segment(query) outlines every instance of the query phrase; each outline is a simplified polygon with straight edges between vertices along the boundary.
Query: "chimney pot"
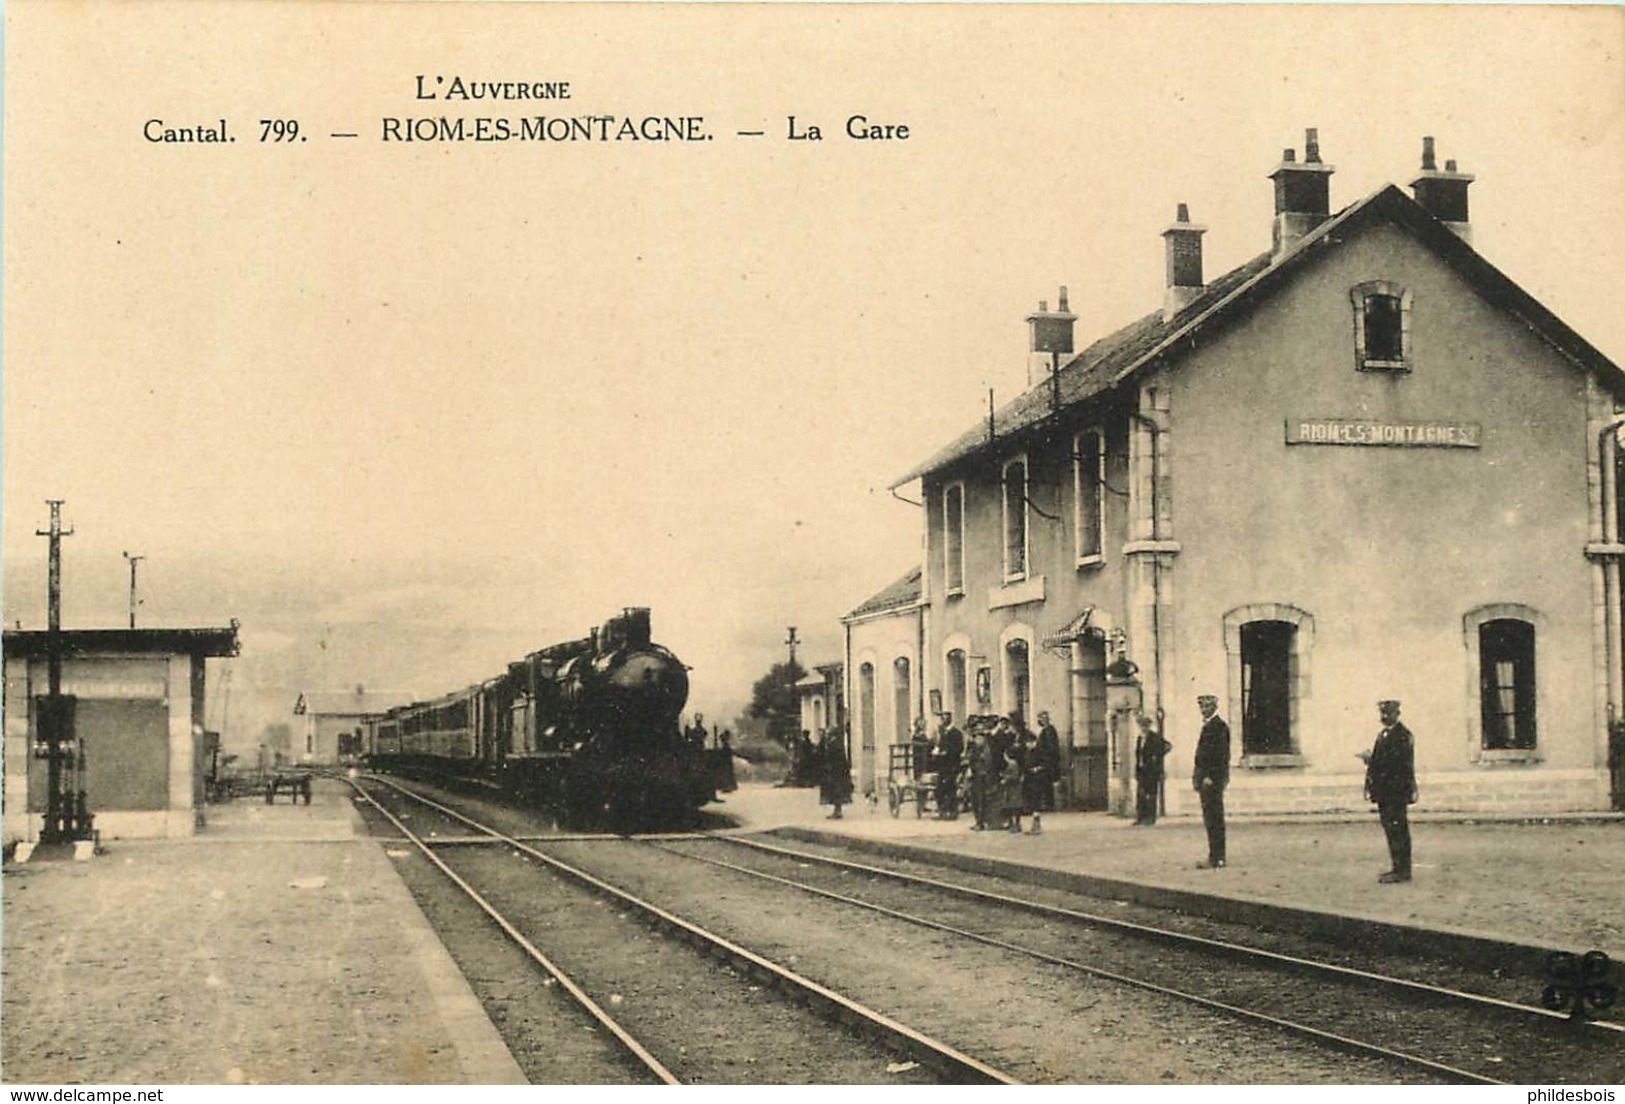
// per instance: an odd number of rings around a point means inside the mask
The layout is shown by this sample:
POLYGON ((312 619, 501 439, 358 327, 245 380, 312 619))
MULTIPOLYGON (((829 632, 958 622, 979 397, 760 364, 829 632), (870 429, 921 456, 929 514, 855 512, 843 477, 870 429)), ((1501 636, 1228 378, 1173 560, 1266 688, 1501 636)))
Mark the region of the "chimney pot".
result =
POLYGON ((1059 294, 1058 310, 1051 313, 1048 299, 1040 301, 1036 312, 1027 317, 1029 328, 1028 386, 1032 387, 1052 373, 1053 369, 1074 351, 1074 329, 1076 318, 1068 310, 1068 290, 1062 285, 1059 294))
POLYGON ((1202 238, 1206 227, 1190 223, 1188 204, 1178 203, 1175 221, 1163 231, 1167 278, 1162 320, 1167 322, 1202 294, 1204 287, 1202 268, 1202 238))
POLYGON ((1295 163, 1296 159, 1295 149, 1288 148, 1283 151, 1282 159, 1284 163, 1295 163))
POLYGON ((1438 171, 1433 137, 1424 137, 1422 172, 1410 183, 1416 201, 1432 216, 1469 244, 1472 240, 1469 213, 1468 189, 1474 178, 1470 175, 1459 172, 1456 159, 1445 160, 1443 172, 1438 171))
POLYGON ((1334 166, 1322 163, 1318 128, 1305 128, 1305 160, 1301 163, 1296 161, 1294 149, 1285 149, 1281 164, 1270 174, 1275 190, 1275 215, 1272 227, 1272 252, 1277 259, 1328 219, 1330 211, 1329 181, 1334 166))

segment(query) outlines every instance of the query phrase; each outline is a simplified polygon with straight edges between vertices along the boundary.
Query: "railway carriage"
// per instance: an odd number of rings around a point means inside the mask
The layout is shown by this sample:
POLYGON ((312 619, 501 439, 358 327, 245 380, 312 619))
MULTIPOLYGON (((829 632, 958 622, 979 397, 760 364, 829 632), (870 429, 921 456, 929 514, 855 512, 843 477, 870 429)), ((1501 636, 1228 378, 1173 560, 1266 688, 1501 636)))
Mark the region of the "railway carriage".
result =
POLYGON ((401 751, 399 716, 370 715, 362 720, 363 742, 363 759, 370 762, 398 756, 401 751))

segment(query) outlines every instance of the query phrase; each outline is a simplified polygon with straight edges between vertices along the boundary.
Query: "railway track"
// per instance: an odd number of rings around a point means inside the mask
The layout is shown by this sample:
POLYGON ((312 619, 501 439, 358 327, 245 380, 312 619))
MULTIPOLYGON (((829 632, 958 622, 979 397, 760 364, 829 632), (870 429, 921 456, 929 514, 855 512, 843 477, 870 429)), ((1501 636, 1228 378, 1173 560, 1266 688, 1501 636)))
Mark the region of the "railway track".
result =
MULTIPOLYGON (((497 841, 569 867, 578 878, 601 880, 580 868, 629 848, 658 851, 667 869, 673 857, 732 881, 706 887, 706 897, 739 897, 738 878, 819 900, 824 906, 940 934, 961 958, 972 945, 1024 957, 1054 970, 1146 993, 1259 1029, 1280 1032, 1405 1073, 1406 1079, 1466 1083, 1603 1083, 1621 1078, 1617 1024, 1574 1024, 1543 1009, 1436 985, 1044 902, 984 886, 998 879, 969 876, 983 887, 734 836, 681 836, 631 841, 618 837, 554 836, 524 844, 447 809, 469 831, 435 842, 439 850, 460 846, 478 851, 497 841)), ((651 882, 644 895, 662 899, 663 889, 651 882)), ((712 924, 729 928, 732 918, 719 915, 712 924)), ((973 977, 977 967, 969 963, 956 968, 973 977)), ((694 873, 670 875, 691 882, 694 873)))
MULTIPOLYGON (((1013 1077, 760 954, 499 831, 386 779, 367 779, 392 795, 386 800, 358 780, 347 780, 359 796, 482 913, 636 1062, 643 1079, 673 1084, 710 1078, 695 1070, 705 1063, 672 1039, 706 1037, 708 1020, 722 1037, 745 1018, 757 1026, 764 1021, 756 994, 770 989, 800 1052, 804 1064, 821 1081, 877 1081, 883 1071, 904 1075, 900 1080, 954 1083, 1016 1083, 1013 1077), (677 1030, 664 1029, 665 1046, 642 1039, 612 1008, 623 999, 618 992, 601 999, 590 994, 594 986, 575 977, 539 946, 538 927, 548 931, 547 941, 574 943, 577 960, 582 962, 583 934, 603 958, 613 921, 577 906, 571 918, 548 925, 512 915, 540 899, 553 911, 561 906, 560 880, 596 896, 594 903, 610 902, 622 922, 629 915, 717 961, 737 984, 715 987, 716 963, 700 963, 714 984, 697 983, 677 1030), (456 867, 441 855, 446 839, 412 830, 387 804, 405 800, 504 848, 502 853, 527 859, 523 882, 532 887, 537 876, 555 879, 547 895, 516 891, 512 862, 496 869, 476 856, 481 849, 464 850, 456 867), (843 1033, 809 1030, 808 1017, 843 1026, 843 1033), (906 1061, 876 1064, 873 1054, 902 1056, 906 1061), (483 892, 474 882, 488 882, 483 892)), ((684 985, 669 974, 669 961, 661 969, 644 973, 640 982, 684 985)), ((759 1070, 747 1079, 771 1079, 769 1071, 759 1070)), ((601 963, 587 970, 613 975, 601 963)))
POLYGON ((912 924, 1154 992, 1250 1021, 1278 1027, 1353 1053, 1363 1053, 1465 1083, 1613 1083, 1625 1076, 1620 1023, 1578 1022, 1541 1007, 1105 915, 870 863, 733 836, 657 844, 688 859, 912 924), (1007 937, 1012 911, 1032 919, 1017 937, 1007 937), (1155 948, 1154 955, 1123 954, 1123 939, 1155 948), (1304 983, 1290 990, 1279 983, 1283 974, 1304 983), (1215 960, 1227 964, 1221 975, 1213 972, 1215 960), (1112 969, 1113 959, 1134 965, 1112 969), (742 861, 717 857, 724 850, 742 861), (1410 1040, 1404 1047, 1383 1040, 1410 1040))

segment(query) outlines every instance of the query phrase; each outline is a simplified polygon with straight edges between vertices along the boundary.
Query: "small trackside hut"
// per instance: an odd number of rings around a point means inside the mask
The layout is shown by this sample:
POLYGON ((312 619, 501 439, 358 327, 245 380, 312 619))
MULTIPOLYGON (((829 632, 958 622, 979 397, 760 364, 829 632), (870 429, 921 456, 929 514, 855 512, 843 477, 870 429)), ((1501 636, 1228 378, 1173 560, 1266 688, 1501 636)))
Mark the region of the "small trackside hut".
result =
MULTIPOLYGON (((240 649, 236 624, 223 628, 62 630, 61 695, 71 704, 71 770, 79 772, 95 828, 103 839, 191 836, 203 821, 207 746, 204 737, 207 660, 235 657, 240 649)), ((9 630, 4 633, 4 843, 38 839, 47 786, 40 719, 46 701, 51 633, 39 630, 9 630)))

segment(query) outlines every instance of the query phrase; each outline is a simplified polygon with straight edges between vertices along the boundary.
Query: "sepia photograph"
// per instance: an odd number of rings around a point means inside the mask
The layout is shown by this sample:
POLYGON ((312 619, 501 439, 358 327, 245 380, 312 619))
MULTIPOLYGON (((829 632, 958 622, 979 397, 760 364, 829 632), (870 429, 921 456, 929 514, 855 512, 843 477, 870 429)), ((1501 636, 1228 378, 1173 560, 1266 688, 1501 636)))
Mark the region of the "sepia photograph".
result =
POLYGON ((1609 1104, 1625 1064, 1625 7, 1564 5, 665 3, 10 0, 4 14, 3 199, 0 1078, 16 1100, 146 1103, 343 1086, 1131 1086, 1186 1097, 1232 1087, 1517 1085, 1530 1104, 1609 1104))

